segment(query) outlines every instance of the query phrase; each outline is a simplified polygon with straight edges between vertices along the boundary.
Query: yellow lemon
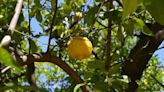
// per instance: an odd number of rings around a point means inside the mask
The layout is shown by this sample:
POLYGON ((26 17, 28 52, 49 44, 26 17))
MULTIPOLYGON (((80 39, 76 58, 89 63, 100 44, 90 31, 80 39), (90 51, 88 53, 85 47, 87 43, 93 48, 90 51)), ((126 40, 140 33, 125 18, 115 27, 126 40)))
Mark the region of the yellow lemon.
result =
POLYGON ((72 58, 81 60, 88 57, 92 54, 92 48, 93 50, 92 45, 92 44, 90 40, 88 38, 84 37, 73 37, 68 43, 68 50, 69 54, 72 58))
POLYGON ((83 15, 81 12, 76 12, 75 15, 75 21, 80 21, 82 19, 83 15))

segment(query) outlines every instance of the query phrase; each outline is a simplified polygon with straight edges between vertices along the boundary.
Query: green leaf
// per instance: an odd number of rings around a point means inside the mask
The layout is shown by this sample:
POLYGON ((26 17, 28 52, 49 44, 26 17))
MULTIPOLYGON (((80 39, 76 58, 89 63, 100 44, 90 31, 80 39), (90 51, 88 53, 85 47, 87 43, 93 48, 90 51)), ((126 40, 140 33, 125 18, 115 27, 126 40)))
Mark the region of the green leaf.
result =
POLYGON ((72 13, 71 12, 71 8, 72 10, 71 6, 65 3, 61 3, 61 5, 64 9, 64 15, 72 13))
POLYGON ((164 0, 143 0, 143 3, 146 8, 149 12, 154 18, 157 22, 163 25, 164 25, 164 10, 163 12, 164 6, 164 0))
POLYGON ((23 36, 17 32, 14 32, 13 36, 12 37, 13 41, 14 40, 18 43, 19 43, 23 40, 22 39, 23 36))
POLYGON ((90 25, 94 22, 95 14, 98 12, 99 8, 100 7, 95 6, 91 8, 87 13, 85 18, 85 22, 89 24, 87 25, 90 25))
POLYGON ((27 41, 25 41, 21 44, 21 48, 25 49, 27 46, 27 41))
POLYGON ((74 88, 73 92, 78 92, 78 90, 80 87, 86 85, 83 83, 79 84, 77 84, 74 88))
POLYGON ((36 14, 36 17, 37 21, 41 22, 42 20, 42 16, 39 10, 36 14))
POLYGON ((88 68, 95 69, 97 68, 102 69, 104 65, 104 63, 100 61, 91 61, 93 62, 89 62, 87 66, 88 68))
POLYGON ((8 51, 3 48, 0 48, 0 53, 1 51, 0 56, 0 62, 8 66, 10 66, 14 68, 19 71, 21 70, 16 64, 13 60, 11 55, 8 51))
POLYGON ((109 75, 111 75, 117 73, 121 65, 122 64, 117 64, 113 66, 112 66, 109 71, 109 73, 108 71, 109 75))
POLYGON ((128 82, 126 82, 122 79, 112 79, 112 80, 111 82, 108 78, 108 83, 112 82, 111 83, 112 85, 111 86, 116 89, 120 91, 117 92, 121 92, 123 90, 125 89, 123 88, 128 86, 128 82), (124 86, 125 87, 122 86, 123 84, 124 86))
POLYGON ((135 21, 132 19, 127 19, 124 24, 125 31, 128 37, 129 36, 134 34, 135 25, 135 21))
POLYGON ((123 13, 122 18, 124 19, 130 14, 135 11, 139 3, 140 5, 141 1, 142 0, 123 0, 123 13))
POLYGON ((42 6, 40 4, 40 0, 34 0, 35 5, 38 6, 42 6))
POLYGON ((93 89, 94 89, 94 92, 108 92, 108 87, 110 86, 106 83, 104 78, 100 77, 98 78, 96 78, 95 85, 93 89))
POLYGON ((134 18, 135 22, 136 20, 136 25, 135 25, 138 30, 142 31, 143 34, 144 32, 144 34, 149 36, 153 36, 153 33, 142 20, 138 18, 134 18))
POLYGON ((57 31, 57 35, 55 36, 59 35, 60 37, 63 32, 67 33, 66 32, 68 31, 65 31, 65 29, 63 25, 58 25, 60 26, 56 26, 53 28, 53 32, 57 31))
POLYGON ((31 11, 30 13, 30 17, 34 17, 35 15, 38 10, 37 6, 34 6, 31 11))
POLYGON ((38 51, 37 50, 37 47, 34 41, 32 40, 30 40, 31 51, 34 52, 38 51))
POLYGON ((123 29, 121 25, 119 25, 117 35, 118 39, 122 42, 124 38, 123 32, 122 31, 123 29))

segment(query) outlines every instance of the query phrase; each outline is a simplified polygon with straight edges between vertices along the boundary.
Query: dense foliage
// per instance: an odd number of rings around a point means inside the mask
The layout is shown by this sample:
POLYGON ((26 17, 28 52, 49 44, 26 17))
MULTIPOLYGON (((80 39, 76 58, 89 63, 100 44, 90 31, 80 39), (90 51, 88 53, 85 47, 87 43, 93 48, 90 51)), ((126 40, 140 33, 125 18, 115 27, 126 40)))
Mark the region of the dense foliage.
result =
POLYGON ((11 41, 9 45, 5 46, 1 43, 0 52, 0 62, 1 60, 0 69, 0 91, 23 92, 29 91, 58 92, 81 92, 82 86, 87 85, 90 91, 97 92, 123 92, 126 90, 131 89, 132 86, 137 87, 137 92, 147 92, 160 91, 164 90, 164 74, 162 66, 158 60, 158 56, 152 54, 160 48, 158 48, 164 37, 163 27, 164 23, 164 1, 162 0, 24 0, 19 19, 13 34, 8 29, 11 24, 10 23, 15 13, 15 9, 17 2, 22 0, 0 0, 0 40, 6 35, 11 35, 11 41), (81 60, 77 60, 70 57, 68 53, 67 46, 69 39, 76 36, 80 36, 87 37, 92 42, 93 48, 92 55, 88 58, 81 60), (46 59, 42 58, 38 60, 30 55, 39 55, 44 57, 45 53, 55 58, 53 59, 46 55, 46 59), (72 77, 71 73, 72 69, 76 72, 72 72, 78 74, 83 81, 78 82, 78 76, 72 77), (83 13, 82 19, 77 19, 75 15, 77 11, 83 13), (27 55, 27 62, 20 61, 27 55), (48 59, 57 60, 53 62, 48 61, 48 59), (63 62, 64 66, 57 62, 63 62), (65 70, 65 64, 69 66, 65 70), (138 85, 133 85, 133 82, 137 83, 138 85), (133 64, 127 62, 131 61, 132 59, 133 64), (136 68, 139 71, 134 72, 136 68), (162 31, 158 33, 161 29, 162 31), (143 60, 146 62, 141 62, 143 60))

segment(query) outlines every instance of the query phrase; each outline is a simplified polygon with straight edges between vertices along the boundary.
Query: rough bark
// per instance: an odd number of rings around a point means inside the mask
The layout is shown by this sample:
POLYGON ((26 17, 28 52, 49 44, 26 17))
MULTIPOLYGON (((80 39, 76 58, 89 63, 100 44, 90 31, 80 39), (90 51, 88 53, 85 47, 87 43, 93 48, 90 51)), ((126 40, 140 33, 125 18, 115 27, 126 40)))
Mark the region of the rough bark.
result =
POLYGON ((138 86, 138 83, 137 85, 136 80, 140 80, 141 77, 144 70, 145 69, 146 69, 148 62, 151 58, 154 52, 157 50, 163 39, 163 36, 164 30, 162 30, 164 27, 158 24, 148 24, 148 26, 152 31, 155 35, 153 36, 149 36, 142 34, 139 36, 140 38, 136 45, 131 51, 127 59, 124 63, 123 70, 124 74, 128 75, 128 76, 131 80, 131 82, 129 84, 127 90, 126 88, 126 92, 135 92, 137 90, 138 86))

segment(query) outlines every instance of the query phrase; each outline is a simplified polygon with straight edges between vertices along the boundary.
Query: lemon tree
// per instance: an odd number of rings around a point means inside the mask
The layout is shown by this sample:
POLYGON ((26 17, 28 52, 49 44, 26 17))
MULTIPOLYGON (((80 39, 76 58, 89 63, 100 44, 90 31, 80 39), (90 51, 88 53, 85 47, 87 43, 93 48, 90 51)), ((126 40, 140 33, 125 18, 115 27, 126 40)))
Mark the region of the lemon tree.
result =
POLYGON ((164 90, 164 72, 163 65, 159 63, 163 60, 163 51, 164 43, 159 47, 163 40, 164 26, 164 0, 0 0, 0 76, 0 92, 68 92, 87 92, 88 88, 92 92, 159 92, 164 90), (154 54, 155 50, 158 52, 154 54), (84 61, 82 62, 75 62, 77 61, 84 61), (158 54, 160 59, 159 60, 157 54, 158 54))

